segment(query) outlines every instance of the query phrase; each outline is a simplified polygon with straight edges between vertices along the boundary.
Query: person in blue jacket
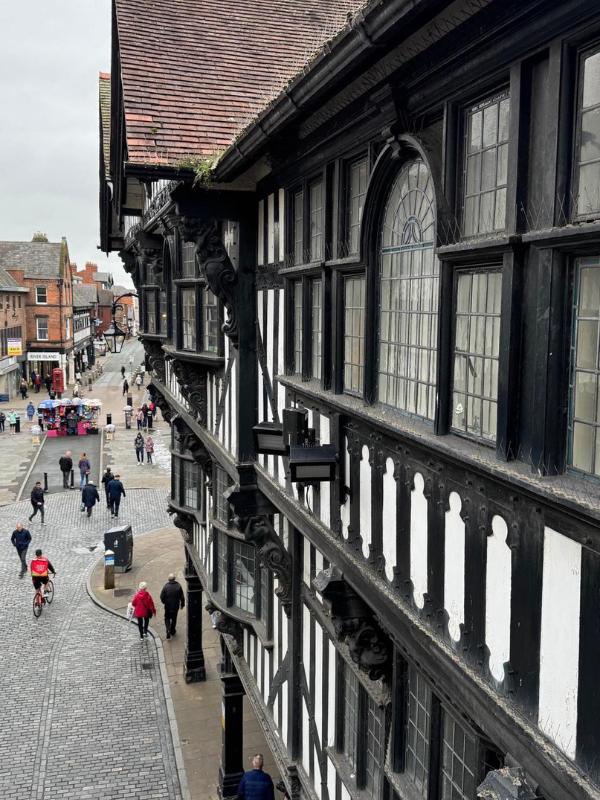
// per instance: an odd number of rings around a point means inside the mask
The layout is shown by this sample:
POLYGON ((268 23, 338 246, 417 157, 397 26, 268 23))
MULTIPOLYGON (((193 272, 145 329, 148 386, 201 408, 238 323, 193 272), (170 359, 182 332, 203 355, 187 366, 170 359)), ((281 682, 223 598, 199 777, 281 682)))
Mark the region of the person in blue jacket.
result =
POLYGON ((237 796, 238 800, 274 800, 274 786, 270 775, 263 771, 263 758, 262 754, 255 754, 252 759, 252 763, 253 769, 244 773, 237 790, 237 796))

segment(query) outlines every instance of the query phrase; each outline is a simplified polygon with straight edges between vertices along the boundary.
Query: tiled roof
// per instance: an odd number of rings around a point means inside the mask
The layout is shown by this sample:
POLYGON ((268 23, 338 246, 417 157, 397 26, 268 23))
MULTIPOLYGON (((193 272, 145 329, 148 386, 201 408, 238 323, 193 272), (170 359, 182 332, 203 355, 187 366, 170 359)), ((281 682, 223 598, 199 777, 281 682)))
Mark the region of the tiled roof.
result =
POLYGON ((114 298, 112 291, 103 289, 98 289, 98 301, 99 305, 104 306, 112 306, 114 298))
POLYGON ((14 269, 23 270, 25 277, 33 277, 48 278, 59 277, 62 273, 61 269, 64 243, 38 242, 0 242, 0 267, 7 269, 14 269))
POLYGON ((0 268, 0 290, 9 290, 27 292, 30 290, 25 287, 23 287, 7 272, 4 269, 0 268))
POLYGON ((101 141, 104 164, 105 177, 110 180, 110 113, 111 91, 111 80, 110 73, 99 72, 99 93, 101 136, 101 141))
POLYGON ((73 284, 73 305, 77 307, 88 306, 97 302, 97 287, 93 284, 73 284))
POLYGON ((117 22, 126 126, 128 161, 133 163, 184 166, 190 157, 212 156, 226 148, 241 131, 345 24, 349 16, 365 5, 364 0, 184 0, 116 0, 117 22))

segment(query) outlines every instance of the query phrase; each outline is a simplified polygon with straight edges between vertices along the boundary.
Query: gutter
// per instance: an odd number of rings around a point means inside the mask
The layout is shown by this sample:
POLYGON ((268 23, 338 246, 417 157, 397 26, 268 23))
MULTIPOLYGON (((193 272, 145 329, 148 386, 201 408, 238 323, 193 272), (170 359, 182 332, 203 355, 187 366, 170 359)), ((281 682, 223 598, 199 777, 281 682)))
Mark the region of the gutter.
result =
POLYGON ((215 180, 220 182, 232 180, 258 156, 261 148, 281 129, 292 122, 326 89, 332 89, 339 77, 343 78, 357 63, 371 55, 383 42, 387 34, 405 17, 418 8, 425 10, 432 5, 440 5, 432 0, 381 0, 376 4, 358 13, 349 26, 323 47, 308 70, 300 74, 286 87, 266 110, 261 113, 227 150, 221 158, 215 170, 215 180))

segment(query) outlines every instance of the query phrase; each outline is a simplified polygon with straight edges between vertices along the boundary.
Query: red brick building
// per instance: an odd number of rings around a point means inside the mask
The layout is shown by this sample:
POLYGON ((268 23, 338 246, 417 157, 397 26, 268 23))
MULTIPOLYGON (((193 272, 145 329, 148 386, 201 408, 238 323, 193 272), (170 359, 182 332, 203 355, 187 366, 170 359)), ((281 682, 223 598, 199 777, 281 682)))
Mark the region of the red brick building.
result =
POLYGON ((73 346, 73 307, 72 278, 67 242, 64 237, 60 243, 48 242, 46 238, 37 237, 33 242, 0 242, 0 267, 6 270, 19 285, 29 290, 25 297, 26 327, 27 375, 33 370, 43 376, 50 374, 55 367, 64 370, 65 383, 72 383, 74 379, 73 346))
POLYGON ((26 344, 25 340, 26 324, 26 307, 25 296, 28 290, 20 286, 17 282, 6 270, 0 269, 0 402, 11 400, 17 395, 23 372, 23 364, 26 358, 26 344))

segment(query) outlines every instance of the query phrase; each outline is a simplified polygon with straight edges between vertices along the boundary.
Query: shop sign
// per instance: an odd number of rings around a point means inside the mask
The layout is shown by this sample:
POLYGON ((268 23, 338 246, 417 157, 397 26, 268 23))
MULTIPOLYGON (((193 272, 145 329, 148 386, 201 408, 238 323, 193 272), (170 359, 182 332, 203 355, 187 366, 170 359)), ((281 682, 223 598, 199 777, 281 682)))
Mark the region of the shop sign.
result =
POLYGON ((21 356, 23 351, 22 348, 22 338, 7 338, 7 352, 8 356, 21 356))
POLYGON ((33 352, 29 351, 27 354, 27 361, 59 361, 60 363, 61 355, 59 352, 50 351, 38 352, 33 352))

